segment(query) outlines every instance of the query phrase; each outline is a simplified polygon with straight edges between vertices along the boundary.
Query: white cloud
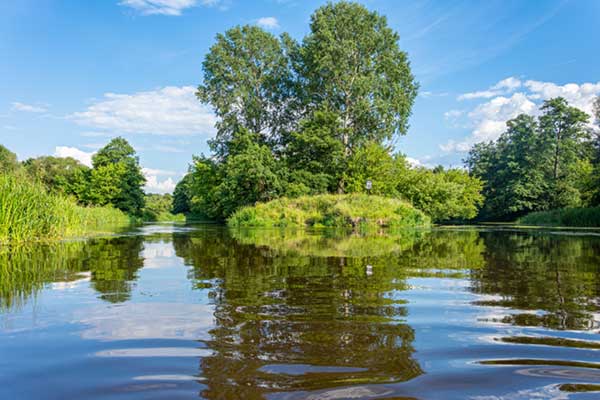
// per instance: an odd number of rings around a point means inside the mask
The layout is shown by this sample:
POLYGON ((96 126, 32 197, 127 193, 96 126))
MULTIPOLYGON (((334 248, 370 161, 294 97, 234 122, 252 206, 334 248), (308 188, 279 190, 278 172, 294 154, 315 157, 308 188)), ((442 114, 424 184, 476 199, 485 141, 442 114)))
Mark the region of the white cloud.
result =
POLYGON ((457 118, 463 115, 464 114, 464 110, 458 110, 454 109, 446 112, 444 114, 445 119, 450 119, 457 118))
POLYGON ((509 77, 502 80, 488 89, 486 90, 479 91, 467 93, 458 96, 458 100, 468 100, 482 98, 491 98, 497 96, 506 94, 511 93, 517 89, 522 86, 522 82, 517 78, 513 77, 509 77))
POLYGON ((71 157, 79 161, 86 166, 91 167, 92 165, 92 157, 95 152, 86 152, 81 150, 74 147, 62 146, 56 146, 54 155, 57 157, 71 157))
POLYGON ((45 107, 33 105, 17 102, 13 102, 12 105, 11 109, 14 111, 28 112, 37 113, 43 113, 47 111, 45 107))
POLYGON ((143 15, 160 15, 177 16, 181 15, 183 10, 193 7, 197 5, 214 6, 218 4, 220 0, 139 0, 122 0, 119 5, 129 7, 134 9, 143 15))
POLYGON ((157 176, 153 175, 146 175, 146 183, 144 188, 146 192, 151 193, 160 193, 162 194, 167 193, 171 193, 175 190, 176 182, 170 177, 164 180, 160 181, 157 176))
POLYGON ((170 176, 176 176, 180 174, 178 172, 158 169, 148 168, 145 167, 141 169, 145 176, 153 175, 170 176))
POLYGON ((176 184, 172 177, 180 175, 177 172, 165 170, 149 168, 142 168, 142 172, 146 178, 146 183, 144 188, 146 192, 151 193, 172 193, 175 188, 176 184), (163 176, 167 176, 169 177, 166 179, 161 180, 158 178, 163 176))
POLYGON ((266 29, 276 29, 280 27, 278 20, 274 17, 261 17, 263 18, 259 18, 256 22, 257 25, 266 29))
MULTIPOLYGON (((556 97, 564 97, 570 105, 578 108, 589 114, 592 114, 592 105, 596 96, 600 96, 600 82, 578 84, 572 83, 560 85, 554 83, 530 80, 523 82, 516 78, 512 77, 501 81, 486 91, 471 93, 471 98, 487 98, 484 96, 474 97, 475 93, 493 92, 497 93, 518 91, 509 96, 494 95, 488 100, 476 106, 472 111, 467 114, 472 128, 471 135, 460 141, 449 141, 439 147, 446 152, 467 152, 473 144, 497 139, 506 128, 506 122, 522 113, 533 115, 539 115, 539 108, 544 101, 556 97)), ((453 115, 455 110, 450 110, 444 114, 446 118, 453 115)))
POLYGON ((72 114, 68 117, 82 125, 96 129, 122 133, 138 133, 160 135, 198 135, 213 136, 216 117, 210 108, 200 103, 195 96, 196 89, 191 86, 176 87, 170 86, 158 90, 125 94, 106 93, 103 99, 92 104, 84 111, 72 114))

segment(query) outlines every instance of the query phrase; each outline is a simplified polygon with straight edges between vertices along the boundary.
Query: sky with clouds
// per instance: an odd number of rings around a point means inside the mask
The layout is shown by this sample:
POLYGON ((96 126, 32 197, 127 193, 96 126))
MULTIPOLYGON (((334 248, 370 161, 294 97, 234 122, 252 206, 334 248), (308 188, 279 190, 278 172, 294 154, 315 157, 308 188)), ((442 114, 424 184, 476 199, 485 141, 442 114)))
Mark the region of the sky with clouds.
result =
MULTIPOLYGON (((137 148, 147 181, 148 192, 169 192, 187 169, 193 154, 208 153, 207 140, 214 135, 215 118, 210 108, 198 102, 193 93, 202 79, 201 63, 216 34, 238 24, 256 24, 276 34, 287 32, 299 39, 307 32, 311 12, 325 1, 309 0, 124 0, 83 1, 53 0, 9 0, 0 2, 0 143, 17 153, 20 160, 46 154, 74 157, 89 165, 92 154, 114 136, 124 136, 137 148)), ((537 114, 542 101, 559 95, 589 113, 592 99, 600 93, 600 54, 597 39, 600 35, 600 1, 594 0, 425 0, 421 1, 365 0, 361 3, 387 16, 389 24, 400 34, 400 47, 408 53, 412 68, 421 88, 413 110, 408 134, 397 141, 397 150, 406 154, 414 164, 460 166, 468 148, 479 141, 493 140, 504 130, 505 122, 521 113, 537 114)))

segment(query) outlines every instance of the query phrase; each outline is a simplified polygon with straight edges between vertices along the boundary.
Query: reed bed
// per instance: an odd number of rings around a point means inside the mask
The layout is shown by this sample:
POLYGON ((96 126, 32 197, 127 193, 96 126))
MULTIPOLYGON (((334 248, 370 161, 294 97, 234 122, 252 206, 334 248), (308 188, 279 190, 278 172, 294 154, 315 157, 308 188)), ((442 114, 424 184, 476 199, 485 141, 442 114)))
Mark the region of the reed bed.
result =
POLYGON ((108 207, 81 207, 72 199, 59 195, 48 193, 41 183, 32 182, 25 176, 6 174, 0 174, 0 243, 8 243, 51 240, 80 235, 84 235, 100 229, 104 226, 129 223, 129 217, 119 210, 108 207))

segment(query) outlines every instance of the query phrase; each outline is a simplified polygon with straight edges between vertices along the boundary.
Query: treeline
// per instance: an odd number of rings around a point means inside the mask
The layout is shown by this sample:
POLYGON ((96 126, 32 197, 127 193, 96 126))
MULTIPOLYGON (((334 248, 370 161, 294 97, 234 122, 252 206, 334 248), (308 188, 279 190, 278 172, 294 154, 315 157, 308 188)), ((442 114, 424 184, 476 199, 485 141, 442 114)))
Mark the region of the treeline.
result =
POLYGON ((418 87, 412 74, 407 54, 398 47, 399 35, 388 26, 386 18, 355 3, 342 1, 321 6, 312 14, 309 32, 300 43, 284 33, 279 38, 255 26, 237 26, 219 35, 203 61, 204 79, 197 92, 199 100, 211 106, 218 117, 216 137, 209 143, 212 154, 195 157, 189 173, 177 186, 174 193, 174 211, 190 213, 210 219, 224 220, 240 207, 283 197, 297 198, 304 195, 365 192, 367 179, 372 181, 371 193, 406 199, 438 221, 473 218, 481 201, 481 181, 462 170, 412 168, 403 155, 392 153, 394 139, 407 132, 408 120, 418 87))
POLYGON ((171 215, 172 195, 144 194, 143 187, 145 180, 135 150, 124 138, 114 138, 92 157, 92 169, 69 157, 65 158, 46 156, 31 158, 23 162, 18 161, 16 155, 0 144, 0 242, 54 239, 69 236, 86 234, 107 225, 123 225, 138 221, 161 221, 182 219, 184 217, 171 215))
MULTIPOLYGON (((597 129, 590 127, 590 116, 578 109, 569 105, 564 98, 555 98, 545 102, 541 108, 541 115, 537 117, 523 114, 507 122, 507 130, 494 142, 477 144, 471 150, 465 162, 472 176, 484 181, 483 194, 485 199, 480 214, 480 219, 495 220, 513 220, 533 212, 539 212, 525 221, 529 223, 548 224, 586 225, 583 216, 590 221, 600 221, 600 209, 591 209, 581 213, 572 210, 563 212, 539 213, 544 211, 576 208, 595 207, 600 206, 600 137, 597 129)), ((600 99, 595 99, 595 117, 600 123, 600 99)))
POLYGON ((29 159, 21 163, 17 162, 16 155, 0 145, 0 172, 10 172, 14 174, 22 174, 27 179, 41 182, 49 192, 72 197, 81 205, 92 206, 104 206, 109 205, 131 215, 140 215, 145 203, 143 187, 145 180, 135 150, 125 139, 119 137, 114 139, 92 156, 92 169, 69 157, 65 158, 49 156, 43 156, 29 159))

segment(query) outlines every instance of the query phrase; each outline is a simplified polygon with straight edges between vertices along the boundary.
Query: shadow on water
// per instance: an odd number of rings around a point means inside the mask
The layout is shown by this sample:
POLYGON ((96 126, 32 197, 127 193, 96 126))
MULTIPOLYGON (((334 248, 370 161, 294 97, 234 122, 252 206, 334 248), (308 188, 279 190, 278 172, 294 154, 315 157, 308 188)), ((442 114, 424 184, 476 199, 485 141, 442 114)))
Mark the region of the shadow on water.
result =
MULTIPOLYGON (((494 399, 563 394, 596 391, 600 377, 595 359, 600 342, 578 334, 597 332, 600 291, 600 238, 593 236, 579 236, 530 231, 482 229, 442 229, 360 234, 334 231, 276 230, 229 230, 213 226, 149 225, 122 236, 0 250, 0 313, 17 313, 46 291, 52 291, 55 286, 83 282, 96 294, 94 313, 83 306, 76 321, 86 326, 78 340, 115 341, 115 346, 102 345, 95 353, 103 363, 98 372, 119 382, 103 394, 133 390, 132 399, 160 388, 156 395, 170 397, 192 384, 191 390, 208 399, 249 399, 442 398, 475 398, 481 394, 499 395, 494 399), (194 375, 169 372, 167 360, 184 357, 199 359, 194 375), (432 326, 418 322, 433 320, 440 331, 437 341, 419 349, 419 336, 428 336, 432 326), (134 385, 126 379, 127 367, 145 372, 134 385), (176 285, 173 271, 181 271, 188 286, 176 285), (480 336, 467 344, 451 338, 471 335, 475 332, 480 336), (181 347, 172 340, 193 339, 194 348, 181 347), (426 309, 426 290, 432 291, 435 306, 426 309), (475 381, 475 374, 485 379, 467 387, 457 383, 475 381), (533 377, 544 380, 532 389, 533 377), (494 379, 509 381, 504 385, 494 385, 494 379), (124 358, 143 361, 113 362, 124 358), (172 269, 182 263, 185 270, 172 269)), ((16 379, 16 385, 27 385, 27 381, 16 379)))

